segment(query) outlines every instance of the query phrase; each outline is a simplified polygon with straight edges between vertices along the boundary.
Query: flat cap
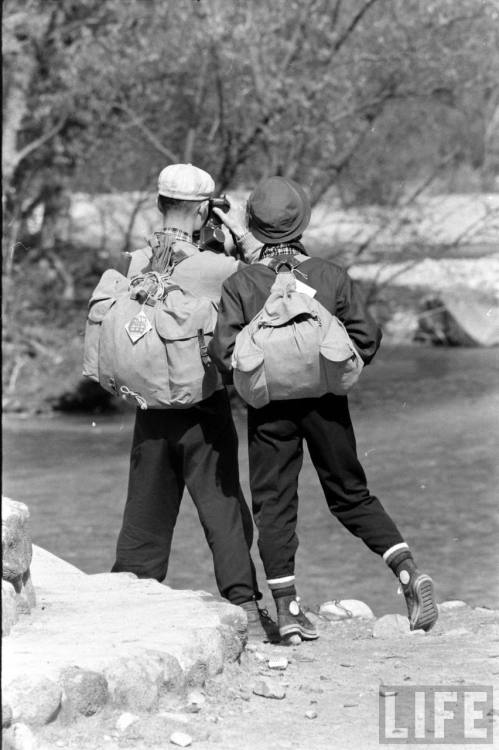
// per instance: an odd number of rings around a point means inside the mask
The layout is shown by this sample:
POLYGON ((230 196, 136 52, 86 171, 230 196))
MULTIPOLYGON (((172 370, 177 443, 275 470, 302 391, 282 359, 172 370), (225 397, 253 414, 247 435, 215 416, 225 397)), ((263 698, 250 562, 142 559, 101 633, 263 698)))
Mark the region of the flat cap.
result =
POLYGON ((200 201, 208 199, 214 192, 215 188, 215 184, 212 178, 208 173, 201 169, 190 164, 173 164, 166 167, 160 172, 158 179, 158 194, 179 200, 185 200, 200 201))

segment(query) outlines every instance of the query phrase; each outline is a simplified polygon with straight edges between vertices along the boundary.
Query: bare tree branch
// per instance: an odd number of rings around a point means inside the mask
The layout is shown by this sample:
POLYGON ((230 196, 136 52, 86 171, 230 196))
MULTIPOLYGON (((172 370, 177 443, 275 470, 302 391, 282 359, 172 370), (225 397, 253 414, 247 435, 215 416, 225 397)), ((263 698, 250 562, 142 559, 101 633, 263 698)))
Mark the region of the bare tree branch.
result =
POLYGON ((164 146, 153 132, 138 116, 127 104, 116 104, 115 107, 126 114, 130 119, 131 123, 141 131, 148 141, 157 151, 170 160, 174 162, 178 161, 178 156, 164 146))
POLYGON ((365 3, 354 16, 342 34, 338 38, 333 46, 333 51, 334 53, 338 52, 351 35, 366 13, 378 0, 368 0, 365 3))
POLYGON ((15 162, 15 168, 29 155, 49 141, 59 133, 67 122, 67 117, 65 114, 54 127, 24 147, 24 148, 17 152, 15 162))

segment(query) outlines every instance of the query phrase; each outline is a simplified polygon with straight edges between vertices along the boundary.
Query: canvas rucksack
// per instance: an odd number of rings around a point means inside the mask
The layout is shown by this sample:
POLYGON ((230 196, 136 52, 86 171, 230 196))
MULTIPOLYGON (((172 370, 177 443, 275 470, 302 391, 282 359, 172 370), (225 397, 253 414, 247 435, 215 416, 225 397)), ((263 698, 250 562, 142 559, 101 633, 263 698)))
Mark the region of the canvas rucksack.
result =
POLYGON ((165 275, 152 270, 129 280, 116 270, 106 270, 90 298, 84 345, 84 375, 98 382, 106 390, 120 396, 133 398, 141 408, 187 408, 210 396, 221 384, 221 379, 207 352, 207 345, 214 331, 218 309, 212 299, 193 296, 171 280, 171 267, 165 275))
POLYGON ((345 395, 357 381, 362 370, 363 362, 356 350, 343 324, 313 297, 313 289, 307 285, 299 285, 293 271, 301 262, 291 255, 289 259, 274 258, 267 265, 276 272, 276 278, 263 308, 237 336, 232 357, 232 363, 235 388, 244 400, 253 407, 259 408, 274 400, 321 397, 327 393, 345 395), (311 291, 306 293, 299 288, 311 291))

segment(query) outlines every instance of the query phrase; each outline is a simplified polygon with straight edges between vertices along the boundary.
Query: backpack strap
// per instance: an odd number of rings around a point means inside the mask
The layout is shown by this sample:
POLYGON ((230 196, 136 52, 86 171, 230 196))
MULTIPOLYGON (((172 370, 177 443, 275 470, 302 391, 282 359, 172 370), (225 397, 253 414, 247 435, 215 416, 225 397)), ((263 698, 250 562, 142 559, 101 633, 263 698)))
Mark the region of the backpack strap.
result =
POLYGON ((273 257, 269 259, 268 263, 265 263, 266 266, 271 269, 277 274, 283 269, 287 268, 287 270, 292 272, 303 262, 294 256, 289 254, 284 254, 282 255, 273 257))

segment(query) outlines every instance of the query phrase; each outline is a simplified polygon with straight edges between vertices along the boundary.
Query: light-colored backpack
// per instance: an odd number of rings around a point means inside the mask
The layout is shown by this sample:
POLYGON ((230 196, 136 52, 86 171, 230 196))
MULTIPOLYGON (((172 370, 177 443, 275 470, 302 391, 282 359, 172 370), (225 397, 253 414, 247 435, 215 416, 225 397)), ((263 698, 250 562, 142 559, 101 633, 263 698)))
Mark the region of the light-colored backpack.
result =
POLYGON ((187 408, 210 396, 221 384, 221 379, 207 352, 207 346, 216 325, 217 307, 211 299, 195 296, 183 290, 171 280, 170 273, 163 275, 151 271, 130 280, 116 270, 106 270, 90 298, 84 345, 84 375, 100 383, 103 388, 117 395, 134 399, 141 408, 187 408))
POLYGON ((300 263, 292 256, 290 260, 274 259, 267 264, 276 272, 276 278, 263 308, 237 336, 232 357, 234 385, 241 397, 254 408, 260 408, 271 401, 304 398, 317 398, 329 393, 345 396, 357 381, 363 368, 363 362, 355 348, 343 324, 313 297, 314 290, 296 279, 293 271, 300 263))

